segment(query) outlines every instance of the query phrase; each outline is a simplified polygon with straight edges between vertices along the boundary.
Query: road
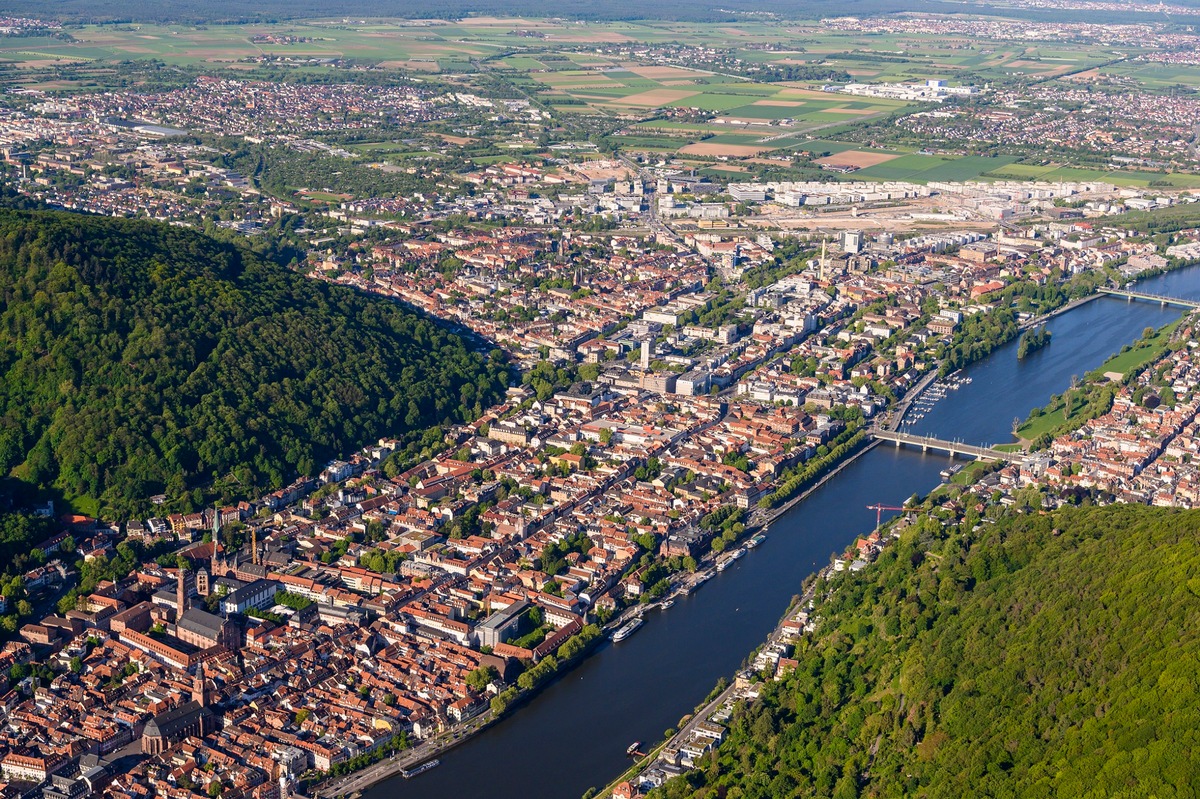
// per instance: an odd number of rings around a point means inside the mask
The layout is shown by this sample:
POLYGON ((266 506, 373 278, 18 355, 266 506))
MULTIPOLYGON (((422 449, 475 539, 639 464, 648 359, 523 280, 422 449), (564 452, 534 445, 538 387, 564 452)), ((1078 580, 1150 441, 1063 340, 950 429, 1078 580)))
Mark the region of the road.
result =
MULTIPOLYGON (((649 201, 649 209, 647 213, 649 230, 656 235, 667 238, 678 246, 685 246, 682 239, 668 226, 660 219, 658 210, 657 197, 653 195, 649 201)), ((625 156, 619 156, 622 163, 636 173, 644 182, 657 183, 657 177, 649 170, 625 156)))
POLYGON ((461 743, 494 721, 491 710, 486 710, 481 714, 434 737, 423 741, 414 747, 400 752, 352 774, 323 783, 312 795, 316 799, 345 795, 364 790, 374 784, 399 774, 402 769, 412 768, 461 743))

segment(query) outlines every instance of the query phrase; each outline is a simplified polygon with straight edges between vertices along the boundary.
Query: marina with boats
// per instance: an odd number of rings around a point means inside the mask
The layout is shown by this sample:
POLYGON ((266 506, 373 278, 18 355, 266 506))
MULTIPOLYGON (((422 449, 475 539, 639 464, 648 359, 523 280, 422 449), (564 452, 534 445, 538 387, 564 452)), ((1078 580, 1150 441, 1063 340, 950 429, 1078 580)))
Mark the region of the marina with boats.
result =
POLYGON ((933 409, 935 405, 945 399, 950 391, 956 391, 972 382, 973 378, 968 375, 963 375, 960 369, 930 384, 910 403, 900 425, 913 425, 925 418, 933 409))

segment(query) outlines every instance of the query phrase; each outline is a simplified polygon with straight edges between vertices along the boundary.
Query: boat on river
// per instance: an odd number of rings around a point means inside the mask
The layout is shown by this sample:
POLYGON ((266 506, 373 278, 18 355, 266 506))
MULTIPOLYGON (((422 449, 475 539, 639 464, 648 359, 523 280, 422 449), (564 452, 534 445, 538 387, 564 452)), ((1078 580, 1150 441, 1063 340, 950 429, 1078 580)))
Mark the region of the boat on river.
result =
POLYGON ((616 631, 613 636, 613 642, 620 642, 626 639, 642 626, 644 620, 640 617, 634 619, 616 631))
POLYGON ((433 759, 422 764, 414 768, 408 769, 401 769, 400 774, 406 779, 412 778, 441 764, 439 759, 433 759))
POLYGON ((766 536, 762 534, 757 534, 747 541, 745 546, 748 548, 755 548, 766 540, 766 536))

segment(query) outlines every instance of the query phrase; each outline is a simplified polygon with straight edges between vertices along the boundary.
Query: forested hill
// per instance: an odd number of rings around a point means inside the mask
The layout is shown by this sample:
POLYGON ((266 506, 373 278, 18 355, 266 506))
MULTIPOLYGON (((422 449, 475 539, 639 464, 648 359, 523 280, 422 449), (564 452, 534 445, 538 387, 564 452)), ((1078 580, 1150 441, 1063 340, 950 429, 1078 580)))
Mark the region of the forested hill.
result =
POLYGON ((0 474, 12 473, 39 486, 57 486, 69 496, 92 497, 119 513, 145 507, 146 498, 164 491, 173 501, 228 475, 245 494, 319 471, 327 460, 381 437, 471 418, 499 398, 507 380, 506 365, 471 351, 462 338, 397 303, 314 281, 258 257, 243 246, 223 243, 193 231, 160 224, 59 213, 0 210, 0 474))
POLYGON ((817 637, 797 654, 799 666, 736 719, 715 760, 686 780, 679 778, 651 796, 763 799, 782 797, 962 797, 1193 796, 1200 765, 1200 635, 1200 513, 1125 505, 1006 517, 966 535, 928 519, 862 573, 834 578, 844 582, 820 608, 817 637))

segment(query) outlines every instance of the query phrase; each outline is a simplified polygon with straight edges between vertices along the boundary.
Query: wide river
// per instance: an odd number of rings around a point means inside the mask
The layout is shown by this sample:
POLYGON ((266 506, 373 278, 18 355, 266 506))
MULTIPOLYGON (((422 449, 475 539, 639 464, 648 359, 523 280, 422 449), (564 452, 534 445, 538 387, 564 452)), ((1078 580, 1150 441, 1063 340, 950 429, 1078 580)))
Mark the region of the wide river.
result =
MULTIPOLYGON (((950 458, 882 444, 864 455, 770 526, 768 541, 666 612, 652 612, 639 632, 620 644, 605 643, 581 665, 560 678, 512 716, 443 756, 441 766, 409 781, 396 777, 367 790, 365 799, 578 799, 589 787, 605 785, 630 764, 624 751, 632 741, 656 741, 706 696, 720 677, 731 677, 748 653, 766 638, 807 576, 875 524, 871 503, 899 504, 915 493, 926 493, 938 484, 950 458)), ((1068 387, 1073 374, 1081 376, 1137 337, 1146 326, 1158 327, 1179 317, 1182 310, 1103 297, 1050 320, 1051 344, 1019 362, 1014 341, 963 371, 973 381, 952 392, 906 430, 971 443, 996 444, 1011 441, 1011 422, 1068 387)), ((1139 290, 1190 299, 1200 298, 1200 266, 1145 280, 1139 290)))

